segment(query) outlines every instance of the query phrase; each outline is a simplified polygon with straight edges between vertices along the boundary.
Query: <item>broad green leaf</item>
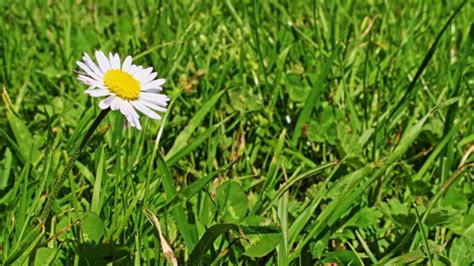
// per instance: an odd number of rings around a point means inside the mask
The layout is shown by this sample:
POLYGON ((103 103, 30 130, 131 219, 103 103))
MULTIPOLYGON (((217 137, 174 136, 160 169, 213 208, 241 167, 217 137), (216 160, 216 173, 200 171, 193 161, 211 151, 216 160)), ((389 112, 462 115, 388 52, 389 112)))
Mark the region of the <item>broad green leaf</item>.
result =
POLYGON ((248 201, 247 196, 245 192, 239 184, 231 181, 229 181, 224 183, 218 187, 216 192, 217 202, 219 206, 219 211, 222 217, 225 222, 237 222, 241 220, 246 214, 248 210, 248 201))
POLYGON ((424 222, 427 226, 442 226, 448 224, 452 221, 453 215, 453 213, 450 213, 448 210, 439 208, 441 209, 433 209, 427 216, 424 222))
POLYGON ((285 85, 289 94, 291 101, 298 102, 302 102, 306 100, 311 90, 311 88, 300 79, 303 79, 302 77, 300 78, 299 75, 293 74, 288 74, 285 78, 285 85))
POLYGON ((449 251, 449 259, 453 266, 473 265, 474 261, 473 251, 474 249, 474 224, 472 224, 461 237, 455 239, 449 251))
POLYGON ((419 196, 429 194, 432 188, 430 183, 429 185, 429 183, 419 180, 413 182, 411 187, 413 195, 415 195, 419 196))
POLYGON ((323 254, 323 253, 328 247, 329 235, 330 237, 329 233, 327 233, 320 239, 317 240, 319 241, 310 242, 309 247, 310 251, 313 256, 319 260, 320 260, 323 254))
POLYGON ((241 241, 245 249, 245 254, 250 257, 263 257, 267 255, 274 250, 280 242, 282 238, 281 233, 277 227, 271 227, 267 228, 263 227, 258 230, 271 229, 275 232, 266 232, 250 234, 246 234, 248 242, 246 241, 241 241))
POLYGON ((67 239, 68 235, 68 230, 69 232, 72 228, 72 223, 73 223, 72 219, 70 220, 68 216, 66 216, 59 220, 55 227, 55 232, 57 239, 61 241, 65 241, 67 239))
POLYGON ((339 265, 362 265, 359 260, 358 256, 353 252, 349 250, 346 250, 342 251, 338 251, 330 252, 328 255, 327 253, 326 257, 321 261, 327 264, 334 263, 338 264, 339 265))
POLYGON ((463 212, 468 209, 469 205, 469 201, 465 194, 458 190, 453 188, 448 191, 444 197, 442 201, 442 206, 446 207, 450 207, 452 208, 463 212))
POLYGON ((43 248, 39 248, 36 252, 34 264, 35 266, 52 265, 56 258, 59 252, 59 248, 51 248, 41 247, 43 248))
POLYGON ((98 243, 105 234, 105 229, 104 224, 101 218, 96 214, 91 212, 92 213, 88 213, 86 217, 81 220, 81 228, 83 237, 86 242, 98 243))
POLYGON ((372 208, 364 207, 345 224, 345 226, 351 226, 361 228, 369 227, 378 223, 379 219, 383 217, 382 213, 376 209, 372 208))
POLYGON ((416 217, 414 213, 410 212, 410 209, 404 205, 396 198, 388 201, 388 203, 381 203, 380 205, 381 209, 390 219, 398 225, 405 228, 410 229, 416 222, 416 217))
POLYGON ((390 216, 393 221, 398 225, 407 229, 411 229, 414 225, 416 222, 416 217, 414 213, 410 213, 406 214, 398 213, 400 214, 393 214, 390 216))
POLYGON ((242 230, 246 237, 246 239, 240 240, 245 249, 245 254, 250 257, 261 257, 265 256, 275 249, 280 242, 282 237, 281 229, 275 226, 271 226, 265 225, 265 218, 258 216, 250 216, 242 223, 246 226, 242 226, 242 230))
POLYGON ((9 148, 6 148, 4 155, 4 161, 3 165, 0 169, 1 169, 0 174, 0 190, 1 190, 5 189, 8 184, 11 170, 12 164, 12 154, 9 148))
POLYGON ((318 122, 313 120, 309 124, 308 139, 314 142, 323 143, 326 141, 325 136, 323 128, 318 122))

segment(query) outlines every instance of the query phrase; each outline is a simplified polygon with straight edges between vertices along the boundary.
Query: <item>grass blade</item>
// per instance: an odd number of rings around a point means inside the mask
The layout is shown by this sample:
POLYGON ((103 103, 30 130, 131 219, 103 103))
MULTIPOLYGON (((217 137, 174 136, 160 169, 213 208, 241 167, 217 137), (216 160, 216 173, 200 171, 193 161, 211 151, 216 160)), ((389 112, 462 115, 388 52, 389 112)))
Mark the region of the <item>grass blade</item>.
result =
MULTIPOLYGON (((438 43, 450 24, 468 1, 465 1, 461 4, 460 4, 447 21, 436 37, 433 43, 425 56, 416 73, 409 85, 402 98, 395 107, 390 114, 387 119, 388 122, 393 118, 398 116, 398 115, 402 110, 414 96, 417 90, 416 84, 419 79, 431 60, 436 50, 438 43)), ((395 121, 393 119, 392 123, 395 121)))
POLYGON ((92 199, 91 204, 91 211, 98 215, 100 215, 101 206, 100 205, 100 198, 101 192, 102 178, 105 172, 105 165, 104 167, 105 159, 105 154, 104 147, 102 147, 101 151, 100 149, 99 162, 97 168, 94 184, 92 199))
POLYGON ((212 126, 205 131, 190 143, 182 148, 176 151, 172 156, 168 156, 170 153, 166 156, 166 161, 168 165, 168 166, 172 166, 181 159, 183 158, 191 152, 198 147, 205 141, 221 126, 230 119, 230 118, 234 116, 232 115, 222 121, 212 126))
MULTIPOLYGON (((192 250, 197 242, 197 232, 195 228, 189 224, 184 208, 180 204, 172 210, 172 212, 174 217, 178 228, 187 246, 188 250, 192 250)), ((178 193, 174 185, 173 179, 170 171, 166 162, 161 154, 157 153, 156 159, 157 159, 158 168, 164 189, 168 199, 172 199, 173 197, 177 196, 178 193)))
POLYGON ((214 242, 219 236, 232 230, 238 232, 239 232, 239 227, 234 224, 218 224, 212 226, 208 229, 207 229, 205 233, 196 245, 191 254, 188 261, 187 261, 186 265, 199 265, 202 259, 210 248, 214 242))
POLYGON ((333 61, 338 51, 336 50, 332 52, 329 58, 326 62, 317 79, 315 84, 313 84, 313 87, 305 102, 303 109, 300 114, 297 121, 293 134, 291 143, 293 148, 294 146, 295 148, 301 135, 302 134, 303 126, 306 122, 310 121, 311 114, 316 105, 319 101, 318 99, 322 90, 326 87, 326 79, 330 69, 333 61))
POLYGON ((166 155, 165 158, 168 160, 177 154, 181 150, 188 145, 188 141, 191 136, 195 131, 201 124, 208 113, 210 112, 221 97, 225 90, 224 90, 217 93, 210 99, 205 103, 203 105, 190 120, 184 130, 177 136, 173 145, 166 155))

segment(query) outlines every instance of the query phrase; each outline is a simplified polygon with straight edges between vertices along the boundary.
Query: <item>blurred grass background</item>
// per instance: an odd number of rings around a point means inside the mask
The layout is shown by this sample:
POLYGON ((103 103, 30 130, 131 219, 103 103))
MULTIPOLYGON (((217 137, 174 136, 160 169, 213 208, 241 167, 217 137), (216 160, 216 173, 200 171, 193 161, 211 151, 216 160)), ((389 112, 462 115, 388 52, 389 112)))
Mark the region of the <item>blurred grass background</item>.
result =
POLYGON ((167 263, 154 225, 147 220, 144 210, 148 209, 160 220, 162 231, 181 263, 196 264, 314 265, 333 262, 340 265, 432 263, 438 265, 470 265, 474 248, 473 171, 473 55, 473 3, 458 1, 157 1, 1 0, 0 65, 3 102, 0 107, 0 261, 6 262, 17 249, 20 263, 67 265, 135 264, 162 265, 167 263), (97 49, 133 56, 136 63, 151 66, 168 80, 163 89, 172 99, 157 153, 153 153, 156 136, 163 122, 142 118, 143 131, 124 128, 121 114, 110 113, 70 175, 53 210, 53 218, 44 227, 46 233, 27 248, 18 247, 41 210, 56 174, 62 171, 69 152, 80 140, 82 131, 99 112, 96 101, 82 93, 86 88, 76 81, 76 63, 84 52, 91 54, 97 49))

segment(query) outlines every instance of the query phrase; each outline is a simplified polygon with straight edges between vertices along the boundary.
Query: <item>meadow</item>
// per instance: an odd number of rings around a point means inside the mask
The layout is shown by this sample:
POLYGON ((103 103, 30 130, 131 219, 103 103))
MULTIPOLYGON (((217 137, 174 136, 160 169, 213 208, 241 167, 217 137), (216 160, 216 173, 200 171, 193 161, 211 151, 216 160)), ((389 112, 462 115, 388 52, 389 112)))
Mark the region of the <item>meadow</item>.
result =
POLYGON ((292 1, 224 0, 220 1, 112 0, 0 0, 0 83, 3 92, 0 107, 0 265, 172 265, 174 259, 181 265, 472 265, 474 261, 474 190, 473 73, 474 7, 471 1, 296 0, 292 1), (141 116, 142 130, 129 127, 120 112, 109 111, 74 162, 74 152, 101 111, 97 100, 83 93, 88 88, 77 80, 78 64, 84 53, 92 54, 97 50, 132 56, 135 63, 154 68, 165 81, 163 91, 171 100, 160 121, 141 116), (56 179, 64 172, 65 179, 45 220, 40 218, 56 179), (73 161, 69 172, 67 162, 73 161))

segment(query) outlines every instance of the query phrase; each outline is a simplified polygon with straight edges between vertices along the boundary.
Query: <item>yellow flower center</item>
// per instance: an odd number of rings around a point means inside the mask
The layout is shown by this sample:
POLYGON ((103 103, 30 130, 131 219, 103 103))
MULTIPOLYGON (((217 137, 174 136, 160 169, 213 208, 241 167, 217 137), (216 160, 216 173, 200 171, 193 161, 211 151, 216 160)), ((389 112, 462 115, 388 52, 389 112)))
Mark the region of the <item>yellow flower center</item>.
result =
POLYGON ((115 70, 110 70, 105 73, 103 78, 106 86, 110 91, 114 93, 118 96, 124 99, 129 100, 133 100, 137 99, 140 93, 140 83, 133 76, 128 73, 118 69, 113 69, 115 70))

